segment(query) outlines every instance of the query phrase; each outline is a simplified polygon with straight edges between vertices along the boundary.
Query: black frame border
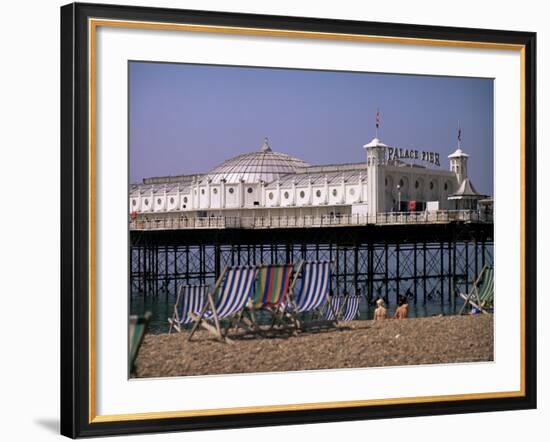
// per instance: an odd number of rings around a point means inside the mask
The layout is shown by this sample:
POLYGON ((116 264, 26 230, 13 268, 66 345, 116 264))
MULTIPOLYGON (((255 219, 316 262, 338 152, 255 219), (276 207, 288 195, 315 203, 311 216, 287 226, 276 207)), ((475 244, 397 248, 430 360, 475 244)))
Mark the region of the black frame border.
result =
POLYGON ((524 32, 325 19, 158 8, 74 3, 61 7, 61 128, 61 391, 61 434, 72 438, 96 436, 194 430, 234 428, 418 416, 526 409, 536 408, 537 367, 536 344, 536 191, 536 33, 524 32), (174 23, 338 33, 523 45, 525 58, 525 163, 524 176, 525 226, 524 248, 525 332, 525 396, 518 397, 370 406, 193 417, 104 422, 89 422, 89 356, 88 335, 89 329, 88 286, 89 252, 88 229, 89 225, 88 90, 88 18, 96 18, 174 23))

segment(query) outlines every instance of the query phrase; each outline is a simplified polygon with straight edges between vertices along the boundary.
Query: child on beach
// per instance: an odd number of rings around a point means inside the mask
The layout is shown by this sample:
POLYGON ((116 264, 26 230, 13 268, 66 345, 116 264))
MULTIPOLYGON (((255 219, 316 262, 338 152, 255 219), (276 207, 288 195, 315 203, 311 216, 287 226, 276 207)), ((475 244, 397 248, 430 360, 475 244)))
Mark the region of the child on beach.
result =
POLYGON ((393 319, 406 319, 408 315, 408 304, 406 299, 404 296, 400 296, 398 300, 398 306, 394 314, 393 319))
POLYGON ((385 307, 384 306, 384 300, 380 298, 376 301, 377 307, 374 313, 374 320, 380 320, 387 319, 387 311, 385 307))

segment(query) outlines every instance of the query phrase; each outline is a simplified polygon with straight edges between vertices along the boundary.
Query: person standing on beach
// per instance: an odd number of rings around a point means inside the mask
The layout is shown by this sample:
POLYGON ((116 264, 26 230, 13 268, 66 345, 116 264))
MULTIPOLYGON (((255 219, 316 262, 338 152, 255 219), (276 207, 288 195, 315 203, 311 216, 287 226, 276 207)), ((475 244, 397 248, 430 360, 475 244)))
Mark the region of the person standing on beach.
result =
POLYGON ((406 299, 404 296, 400 296, 398 300, 398 306, 394 314, 393 319, 406 319, 408 315, 408 304, 406 299))
POLYGON ((380 298, 376 301, 377 307, 374 313, 374 320, 380 320, 387 319, 387 310, 384 305, 384 300, 380 298))

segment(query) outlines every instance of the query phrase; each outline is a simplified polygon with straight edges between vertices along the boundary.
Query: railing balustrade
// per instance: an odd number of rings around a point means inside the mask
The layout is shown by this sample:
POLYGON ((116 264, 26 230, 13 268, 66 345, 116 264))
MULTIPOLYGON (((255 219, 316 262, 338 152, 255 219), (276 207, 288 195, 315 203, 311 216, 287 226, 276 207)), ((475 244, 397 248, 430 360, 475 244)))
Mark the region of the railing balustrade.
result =
POLYGON ((250 217, 227 217, 221 216, 199 217, 176 216, 150 219, 134 219, 130 221, 130 230, 137 230, 220 229, 232 228, 255 229, 286 228, 302 228, 363 225, 372 224, 382 225, 409 224, 427 224, 457 222, 493 222, 493 216, 492 212, 473 210, 441 210, 439 211, 407 212, 395 212, 379 213, 375 215, 353 214, 331 215, 278 216, 260 217, 256 216, 250 217))

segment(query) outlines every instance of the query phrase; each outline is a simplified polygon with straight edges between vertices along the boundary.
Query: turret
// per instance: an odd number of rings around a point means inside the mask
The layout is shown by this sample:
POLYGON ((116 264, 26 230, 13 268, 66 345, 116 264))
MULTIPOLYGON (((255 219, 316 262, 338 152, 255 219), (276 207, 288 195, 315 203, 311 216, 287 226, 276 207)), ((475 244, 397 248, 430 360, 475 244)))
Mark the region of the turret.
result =
POLYGON ((461 129, 459 124, 457 142, 457 146, 456 151, 451 154, 448 157, 450 161, 450 171, 455 173, 457 180, 458 185, 460 186, 464 180, 464 179, 468 177, 467 168, 467 163, 469 155, 463 152, 461 148, 461 129))

